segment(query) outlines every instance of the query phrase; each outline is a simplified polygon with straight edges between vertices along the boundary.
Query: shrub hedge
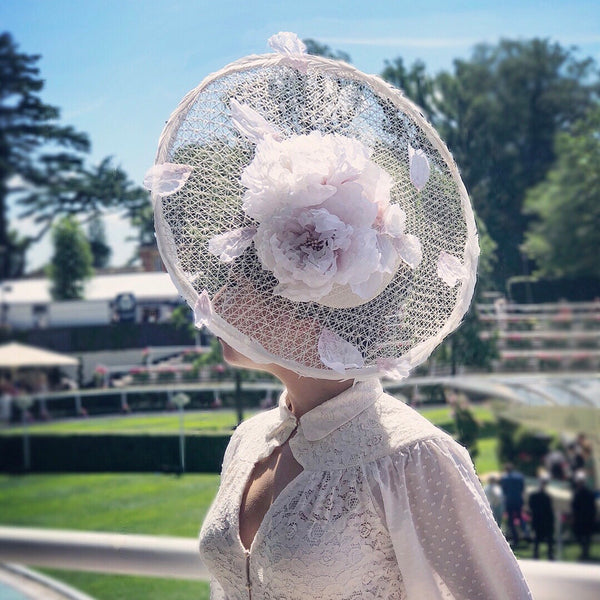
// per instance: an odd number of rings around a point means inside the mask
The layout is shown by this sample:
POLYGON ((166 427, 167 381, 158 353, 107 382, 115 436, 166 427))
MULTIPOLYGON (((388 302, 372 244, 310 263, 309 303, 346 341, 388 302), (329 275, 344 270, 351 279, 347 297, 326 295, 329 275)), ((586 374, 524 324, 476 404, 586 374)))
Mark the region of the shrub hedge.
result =
MULTIPOLYGON (((176 472, 180 471, 179 439, 178 435, 89 435, 29 435, 31 465, 29 469, 33 472, 176 472)), ((220 473, 223 455, 229 439, 228 435, 194 435, 185 437, 185 464, 187 472, 220 473)), ((21 472, 23 468, 23 438, 19 436, 0 436, 0 471, 11 473, 21 472)))

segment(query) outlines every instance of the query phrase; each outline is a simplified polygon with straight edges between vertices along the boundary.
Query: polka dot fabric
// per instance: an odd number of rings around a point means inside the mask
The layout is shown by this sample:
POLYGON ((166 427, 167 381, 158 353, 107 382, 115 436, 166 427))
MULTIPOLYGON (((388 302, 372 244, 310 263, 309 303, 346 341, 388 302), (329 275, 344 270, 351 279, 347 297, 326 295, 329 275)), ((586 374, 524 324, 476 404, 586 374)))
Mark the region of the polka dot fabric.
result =
POLYGON ((495 523, 466 450, 403 403, 383 393, 380 383, 371 380, 357 385, 304 415, 298 423, 285 406, 285 394, 278 408, 245 421, 235 432, 225 457, 220 491, 204 522, 200 536, 201 555, 213 576, 212 599, 236 599, 251 598, 298 600, 400 599, 405 600, 522 600, 532 598, 510 548, 495 523), (245 550, 238 535, 241 497, 255 464, 288 439, 298 425, 296 433, 289 442, 293 454, 304 470, 284 488, 265 515, 249 551, 245 550))

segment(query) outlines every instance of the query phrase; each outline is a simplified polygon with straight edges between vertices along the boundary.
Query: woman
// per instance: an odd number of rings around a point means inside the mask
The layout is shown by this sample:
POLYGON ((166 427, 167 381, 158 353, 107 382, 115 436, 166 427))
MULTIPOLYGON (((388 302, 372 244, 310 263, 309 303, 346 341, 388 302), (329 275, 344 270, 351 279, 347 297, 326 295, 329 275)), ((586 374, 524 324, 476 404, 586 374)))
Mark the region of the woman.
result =
POLYGON ((225 455, 220 489, 201 530, 200 543, 203 558, 212 574, 212 597, 264 599, 435 598, 478 599, 531 597, 513 556, 497 527, 466 451, 404 404, 384 393, 378 377, 405 378, 460 321, 473 293, 478 248, 473 216, 458 171, 444 145, 416 108, 391 87, 340 62, 305 55, 302 43, 293 34, 280 34, 269 41, 278 54, 245 58, 211 76, 185 98, 163 131, 156 163, 146 180, 153 193, 158 243, 165 263, 180 291, 194 309, 197 326, 206 325, 221 339, 226 360, 232 365, 268 371, 286 386, 277 408, 248 420, 235 431, 225 455))

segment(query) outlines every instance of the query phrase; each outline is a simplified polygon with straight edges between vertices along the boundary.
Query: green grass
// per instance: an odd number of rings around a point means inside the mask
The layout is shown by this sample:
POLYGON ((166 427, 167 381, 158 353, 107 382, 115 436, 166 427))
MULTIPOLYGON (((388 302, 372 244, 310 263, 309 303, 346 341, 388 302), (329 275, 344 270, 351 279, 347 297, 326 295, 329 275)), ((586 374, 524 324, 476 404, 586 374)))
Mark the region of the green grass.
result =
POLYGON ((39 569, 44 573, 56 579, 61 580, 99 600, 209 600, 210 594, 209 583, 201 581, 191 581, 122 575, 114 575, 50 569, 39 569))
MULTIPOLYGON (((192 537, 196 535, 218 487, 218 475, 188 474, 182 477, 154 474, 51 474, 53 475, 0 476, 0 521, 7 525, 192 537)), ((100 600, 183 600, 189 598, 203 600, 209 597, 208 583, 200 582, 44 569, 44 572, 77 588, 100 600)), ((31 426, 30 432, 58 433, 165 433, 178 431, 179 423, 177 413, 166 413, 71 420, 31 426)), ((232 410, 189 412, 184 415, 186 432, 230 430, 235 423, 235 414, 232 410)), ((479 473, 498 469, 495 454, 496 440, 490 437, 482 437, 478 443, 480 454, 476 463, 479 473)), ((454 428, 450 408, 443 407, 421 411, 430 421, 452 433, 454 428)), ((493 423, 493 413, 482 407, 475 407, 476 417, 485 425, 484 432, 489 432, 489 424, 493 423)), ((11 428, 11 433, 19 433, 19 428, 11 428)))
POLYGON ((500 464, 497 455, 497 449, 498 443, 496 438, 479 438, 477 444, 479 452, 474 462, 475 462, 476 471, 480 476, 484 474, 500 470, 500 464))
MULTIPOLYGON (((484 406, 472 406, 471 408, 475 417, 479 422, 481 426, 480 437, 478 438, 477 445, 479 452, 474 462, 479 475, 500 470, 500 464, 497 457, 497 441, 495 429, 495 418, 491 410, 484 406)), ((426 408, 420 411, 425 417, 437 426, 451 434, 455 434, 455 427, 450 407, 437 407, 433 409, 426 408)))
MULTIPOLYGON (((425 407, 418 411, 429 420, 436 425, 444 428, 452 432, 454 429, 454 423, 452 415, 452 409, 447 406, 429 408, 425 407)), ((470 408, 475 418, 484 426, 494 423, 495 418, 493 413, 487 406, 471 406, 470 408)))
MULTIPOLYGON (((177 412, 121 415, 101 417, 70 419, 54 422, 38 423, 27 426, 30 433, 59 434, 86 433, 171 433, 179 431, 179 416, 177 412)), ((221 410, 185 411, 184 424, 186 432, 193 433, 209 431, 229 431, 237 422, 234 410, 223 409, 221 410)), ((424 408, 420 412, 433 423, 451 432, 453 428, 453 421, 450 407, 438 407, 434 408, 424 408)), ((493 413, 487 407, 477 406, 473 408, 475 418, 484 424, 488 424, 494 421, 493 413)), ((0 434, 21 434, 23 430, 22 426, 16 425, 0 430, 0 434)), ((256 410, 246 410, 243 415, 248 418, 257 412, 256 410)))
POLYGON ((182 477, 172 475, 124 474, 52 474, 54 475, 0 476, 0 490, 1 520, 3 524, 130 533, 195 537, 218 487, 218 474, 188 474, 182 477))
MULTIPOLYGON (((580 554, 580 546, 573 541, 563 544, 560 560, 568 562, 575 562, 579 560, 580 554)), ((533 543, 520 542, 518 547, 514 550, 514 554, 520 559, 533 559, 533 543)), ((591 545, 590 554, 592 558, 588 564, 600 564, 600 542, 596 542, 591 545)), ((545 543, 540 546, 540 556, 543 560, 547 558, 547 547, 545 543)), ((555 542, 554 549, 555 556, 557 556, 557 546, 555 542)))
MULTIPOLYGON (((69 474, 57 475, 0 476, 0 521, 6 525, 114 532, 195 537, 217 490, 219 477, 212 474, 190 474, 180 477, 163 475, 129 474, 69 474)), ((203 600, 209 598, 209 586, 205 582, 176 580, 43 569, 44 572, 73 586, 100 600, 182 600, 192 598, 203 600)))
MULTIPOLYGON (((28 429, 31 434, 41 433, 48 434, 91 434, 95 433, 134 434, 172 434, 179 431, 179 417, 177 413, 155 413, 151 414, 136 414, 124 416, 97 417, 86 419, 75 419, 31 425, 28 429)), ((496 456, 495 422, 493 413, 486 406, 474 406, 472 409, 475 417, 482 425, 481 436, 478 443, 479 454, 475 461, 478 473, 482 474, 500 469, 496 456)), ((184 427, 187 434, 208 433, 229 433, 236 423, 236 413, 232 410, 189 411, 185 413, 184 427)), ((435 408, 425 408, 420 411, 431 422, 452 434, 455 429, 450 407, 437 407, 435 408)), ((0 434, 16 435, 22 433, 22 427, 14 426, 0 430, 0 434)), ((244 415, 247 419, 258 411, 244 411, 244 415)))
MULTIPOLYGON (((38 423, 28 426, 29 433, 58 434, 83 434, 112 433, 117 434, 144 433, 158 434, 175 433, 179 432, 179 415, 176 411, 162 413, 122 415, 116 416, 70 419, 56 422, 38 423)), ((186 411, 184 417, 184 428, 187 434, 213 432, 229 432, 237 423, 236 413, 232 410, 213 410, 209 411, 186 411)), ((1 430, 0 434, 8 434, 12 435, 21 434, 24 429, 20 426, 12 426, 1 430)), ((247 418, 257 411, 245 411, 243 415, 247 418)))

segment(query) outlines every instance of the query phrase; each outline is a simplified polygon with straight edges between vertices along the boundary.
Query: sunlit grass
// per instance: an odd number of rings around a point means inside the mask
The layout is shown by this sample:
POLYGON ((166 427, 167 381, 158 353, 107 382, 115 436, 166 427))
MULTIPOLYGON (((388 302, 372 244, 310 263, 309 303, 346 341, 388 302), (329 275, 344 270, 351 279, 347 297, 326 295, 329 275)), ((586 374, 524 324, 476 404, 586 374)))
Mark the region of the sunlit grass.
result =
POLYGON ((210 600, 209 583, 201 581, 192 581, 123 575, 116 575, 49 569, 39 569, 50 576, 63 581, 99 600, 210 600))
MULTIPOLYGON (((477 472, 480 476, 490 472, 499 470, 500 464, 497 455, 497 451, 498 443, 495 434, 495 418, 491 410, 484 406, 471 406, 475 418, 479 421, 481 428, 481 434, 477 442, 478 454, 474 460, 477 472)), ((450 407, 437 407, 432 409, 425 408, 420 411, 431 422, 452 434, 456 431, 450 407)))
POLYGON ((61 474, 14 476, 0 475, 0 520, 3 524, 27 526, 160 535, 195 537, 218 487, 218 474, 188 474, 181 477, 156 474, 104 474, 61 474))
MULTIPOLYGON (((171 434, 179 431, 179 415, 177 411, 172 412, 123 415, 71 419, 54 422, 38 423, 27 426, 30 434, 83 434, 87 433, 120 434, 142 433, 147 434, 171 434)), ((229 432, 237 423, 237 417, 234 410, 184 411, 184 428, 187 433, 216 432, 229 432)), ((1 430, 1 434, 21 434, 24 429, 20 426, 12 426, 1 430)), ((258 412, 255 410, 250 411, 246 410, 243 417, 247 418, 258 412)))
MULTIPOLYGON (((31 425, 28 429, 31 434, 141 434, 171 434, 179 432, 179 416, 177 412, 166 412, 73 419, 31 425)), ((229 433, 237 423, 237 416, 234 410, 223 409, 219 410, 186 411, 184 417, 184 427, 186 434, 211 433, 229 433)), ((475 462, 479 474, 498 470, 499 464, 496 455, 497 444, 495 437, 489 437, 494 433, 494 415, 486 406, 472 406, 475 418, 482 424, 482 435, 478 442, 479 453, 475 462)), ((450 406, 423 408, 419 411, 431 422, 453 435, 455 429, 450 406)), ((14 426, 0 432, 14 435, 22 433, 22 427, 14 426)), ((259 412, 255 409, 243 411, 246 419, 259 412)))
MULTIPOLYGON (((217 490, 219 477, 214 474, 187 474, 181 477, 159 474, 53 474, 49 475, 0 476, 0 521, 6 525, 191 537, 195 537, 217 490)), ((99 600, 186 600, 190 598, 204 600, 209 598, 209 587, 206 582, 44 569, 45 573, 64 581, 99 600)), ((178 414, 165 413, 83 419, 39 425, 44 432, 51 430, 57 433, 90 432, 172 432, 179 427, 178 414)), ((482 425, 485 436, 478 440, 479 454, 475 462, 479 474, 498 470, 493 414, 485 407, 475 406, 473 412, 482 425)), ((214 431, 231 428, 236 419, 234 411, 220 410, 191 412, 185 414, 186 430, 214 431)), ((454 425, 450 407, 423 408, 422 413, 435 424, 453 433, 454 425)), ((574 544, 567 544, 563 552, 563 560, 576 560, 579 550, 574 544)), ((532 547, 521 546, 515 553, 522 558, 531 558, 532 547)), ((600 553, 596 544, 593 553, 600 553)))

